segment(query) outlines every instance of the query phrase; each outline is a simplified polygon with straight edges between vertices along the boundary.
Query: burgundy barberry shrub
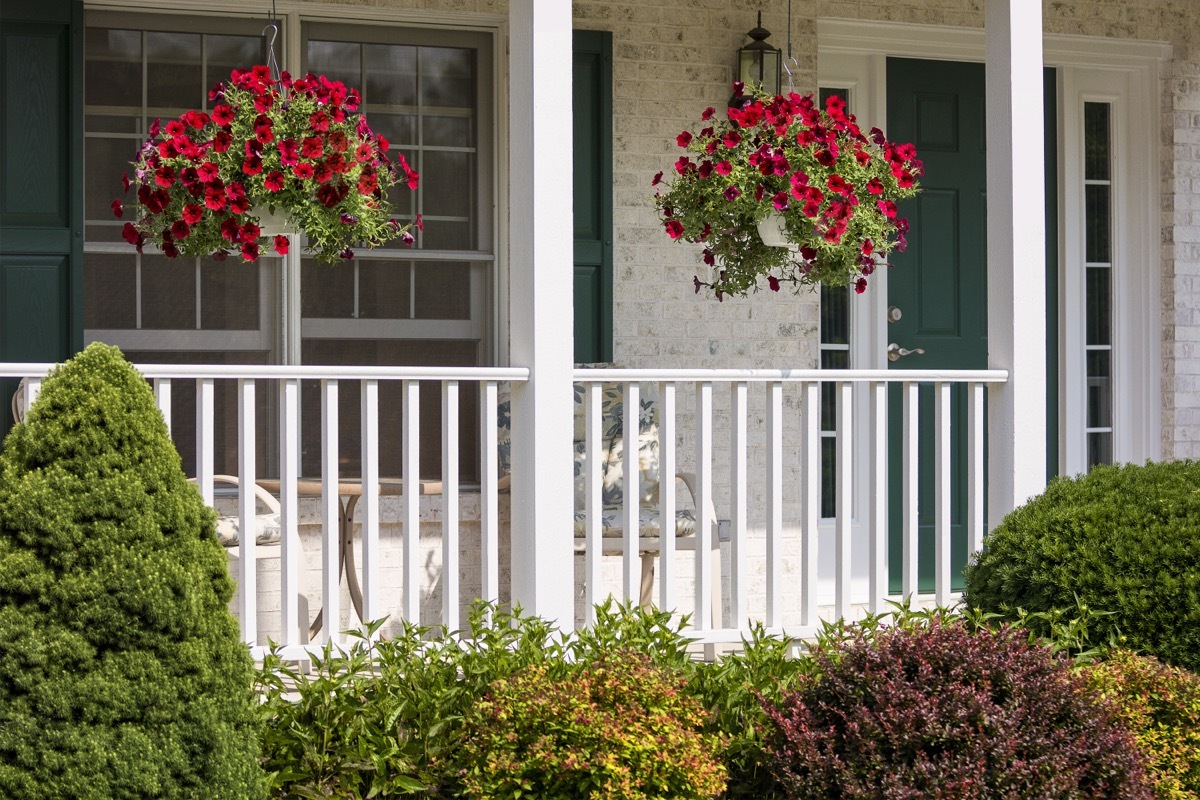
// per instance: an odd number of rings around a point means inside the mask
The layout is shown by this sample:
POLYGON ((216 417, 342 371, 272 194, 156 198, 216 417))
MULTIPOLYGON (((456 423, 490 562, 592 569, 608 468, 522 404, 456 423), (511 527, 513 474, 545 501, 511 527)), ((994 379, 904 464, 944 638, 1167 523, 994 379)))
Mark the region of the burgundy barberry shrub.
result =
POLYGON ((706 716, 698 702, 684 694, 684 678, 652 664, 647 656, 630 651, 619 651, 566 673, 541 664, 513 677, 495 680, 488 693, 467 713, 460 762, 467 765, 462 774, 462 796, 479 800, 515 800, 522 797, 543 800, 684 800, 716 797, 725 787, 725 771, 717 757, 719 739, 701 732, 706 716))
POLYGON ((869 641, 861 632, 845 643, 815 654, 821 677, 802 678, 800 688, 766 711, 773 725, 767 740, 768 764, 789 798, 870 798, 874 800, 993 800, 1146 800, 1153 797, 1140 754, 1130 734, 1118 724, 1109 705, 1086 690, 1084 680, 1042 646, 1029 643, 1027 632, 1013 629, 969 631, 963 626, 934 619, 929 625, 877 631, 869 641))

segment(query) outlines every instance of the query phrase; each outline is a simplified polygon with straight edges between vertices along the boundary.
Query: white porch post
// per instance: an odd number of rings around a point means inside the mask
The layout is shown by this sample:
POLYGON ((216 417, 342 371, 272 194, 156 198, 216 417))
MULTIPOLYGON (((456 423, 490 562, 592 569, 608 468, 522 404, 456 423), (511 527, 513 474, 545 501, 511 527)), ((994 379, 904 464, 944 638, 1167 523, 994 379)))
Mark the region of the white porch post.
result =
POLYGON ((986 0, 986 56, 988 303, 989 367, 1009 371, 1008 383, 993 385, 988 410, 989 472, 989 529, 996 526, 1004 515, 1044 489, 1046 465, 1046 366, 1045 249, 1042 0, 986 0))
POLYGON ((556 622, 562 631, 573 629, 573 475, 572 452, 573 410, 572 372, 573 368, 572 55, 572 5, 562 0, 510 0, 509 131, 510 163, 510 318, 512 364, 531 368, 530 382, 512 386, 513 447, 512 518, 512 599, 525 609, 556 622))

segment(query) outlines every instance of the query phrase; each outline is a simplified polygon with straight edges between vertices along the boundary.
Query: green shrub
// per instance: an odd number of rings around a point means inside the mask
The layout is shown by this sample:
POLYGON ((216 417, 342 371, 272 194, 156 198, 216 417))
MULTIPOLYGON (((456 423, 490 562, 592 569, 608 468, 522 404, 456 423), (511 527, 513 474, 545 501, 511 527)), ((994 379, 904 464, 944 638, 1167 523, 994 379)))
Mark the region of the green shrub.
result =
POLYGON ((1200 676, 1185 670, 1167 666, 1152 657, 1140 656, 1126 650, 1117 650, 1107 659, 1089 667, 1086 672, 1090 687, 1114 701, 1119 719, 1133 732, 1139 746, 1149 759, 1149 771, 1155 783, 1155 796, 1161 800, 1200 800, 1200 676))
POLYGON ((782 796, 772 775, 766 767, 763 749, 765 735, 770 727, 760 697, 779 702, 786 692, 796 686, 801 675, 812 671, 811 659, 792 656, 792 643, 784 638, 767 635, 761 624, 752 628, 740 651, 728 654, 713 662, 694 662, 689 664, 687 692, 698 700, 710 714, 706 729, 722 738, 721 758, 728 773, 728 785, 724 797, 758 800, 773 800, 782 796))
POLYGON ((715 797, 724 787, 724 770, 716 757, 718 739, 698 731, 705 719, 699 703, 684 694, 681 676, 653 665, 648 656, 628 651, 617 651, 556 678, 547 665, 536 666, 516 676, 495 681, 487 695, 472 707, 465 720, 463 759, 468 766, 463 777, 464 796, 481 800, 517 800, 523 796, 549 800, 680 800, 715 797))
POLYGON ((1045 647, 1030 643, 1026 632, 1008 628, 971 630, 962 623, 946 624, 935 618, 927 624, 878 629, 813 652, 818 674, 801 678, 799 688, 766 709, 773 727, 766 743, 771 768, 789 798, 952 798, 956 800, 1147 800, 1152 797, 1140 754, 1128 732, 1117 723, 1109 706, 1084 690, 1082 679, 1045 647))
POLYGON ((216 540, 214 517, 188 482, 148 386, 115 349, 94 344, 48 378, 26 421, 12 430, 0 455, 0 732, 0 796, 15 798, 210 798, 243 800, 263 794, 251 693, 252 663, 227 606, 233 592, 225 553, 216 540))
POLYGON ((1115 613, 1097 621, 1091 633, 1103 641, 1123 633, 1127 647, 1152 654, 1166 662, 1200 672, 1200 462, 1177 462, 1142 466, 1098 467, 1084 477, 1054 480, 1043 494, 1009 515, 988 537, 984 551, 966 570, 966 604, 1015 619, 1020 608, 1032 613, 1075 608, 1077 603, 1115 613))
POLYGON ((564 679, 581 664, 594 662, 617 650, 636 649, 671 673, 686 674, 687 644, 669 613, 609 603, 597 607, 597 625, 562 637, 545 620, 481 603, 473 608, 465 631, 451 632, 406 623, 395 636, 378 642, 357 633, 344 653, 327 648, 309 673, 286 663, 273 654, 265 660, 257 681, 262 692, 263 758, 271 797, 333 796, 338 797, 399 796, 422 788, 429 797, 449 798, 461 795, 462 777, 470 766, 463 748, 464 718, 494 683, 538 667, 551 679, 564 679))

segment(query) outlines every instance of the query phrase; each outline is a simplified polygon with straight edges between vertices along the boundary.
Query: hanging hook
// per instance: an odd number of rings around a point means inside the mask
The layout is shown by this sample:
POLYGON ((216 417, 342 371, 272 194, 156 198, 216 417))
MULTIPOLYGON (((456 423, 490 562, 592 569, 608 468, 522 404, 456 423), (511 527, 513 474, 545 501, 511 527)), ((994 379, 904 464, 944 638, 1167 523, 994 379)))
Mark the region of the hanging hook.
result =
POLYGON ((787 56, 783 63, 783 67, 787 74, 788 86, 788 94, 795 92, 794 76, 792 70, 788 65, 789 60, 793 64, 799 67, 798 61, 793 57, 792 48, 792 1, 788 0, 787 29, 787 56))
POLYGON ((271 2, 271 18, 260 35, 266 36, 268 29, 270 33, 270 38, 267 47, 266 59, 272 80, 278 84, 281 79, 281 73, 275 50, 275 46, 279 32, 278 21, 275 4, 275 0, 271 2))

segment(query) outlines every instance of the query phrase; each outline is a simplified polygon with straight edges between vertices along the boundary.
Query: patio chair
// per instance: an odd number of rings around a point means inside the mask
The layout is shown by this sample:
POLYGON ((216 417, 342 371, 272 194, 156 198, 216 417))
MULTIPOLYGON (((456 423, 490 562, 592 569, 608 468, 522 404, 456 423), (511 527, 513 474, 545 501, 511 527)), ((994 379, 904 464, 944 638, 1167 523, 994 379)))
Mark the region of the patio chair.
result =
MULTIPOLYGON (((280 516, 281 510, 278 500, 264 489, 256 484, 254 488, 257 504, 266 508, 266 512, 256 514, 257 536, 255 554, 256 560, 267 558, 281 559, 282 528, 280 516)), ((235 515, 218 515, 216 527, 218 541, 225 548, 231 562, 240 557, 240 517, 235 515)), ((305 643, 309 642, 311 633, 308 622, 308 605, 304 575, 306 571, 303 554, 303 547, 297 535, 292 541, 292 548, 301 555, 297 592, 299 604, 299 642, 305 643)), ((238 493, 242 490, 238 477, 216 473, 213 477, 214 484, 222 484, 234 487, 238 493)), ((191 477, 190 482, 197 483, 196 479, 191 477)))
MULTIPOLYGON (((657 393, 655 384, 644 384, 640 399, 638 440, 639 498, 639 553, 641 560, 639 600, 644 607, 653 605, 653 584, 661 534, 659 507, 659 430, 657 418, 657 393)), ((619 383, 605 383, 601 390, 601 464, 602 506, 601 510, 602 552, 606 555, 621 555, 624 551, 623 528, 623 457, 625 439, 623 429, 623 390, 619 383)), ((574 435, 574 532, 576 553, 584 553, 587 523, 585 501, 587 488, 586 461, 586 429, 582 387, 577 384, 574 435)), ((688 491, 675 513, 676 550, 694 550, 696 545, 695 475, 678 471, 674 477, 688 491)), ((509 398, 502 391, 498 412, 500 424, 498 434, 500 473, 506 482, 510 473, 511 418, 509 398)), ((713 620, 720 620, 721 597, 720 541, 725 532, 710 504, 710 517, 713 521, 712 552, 712 590, 713 620)))
POLYGON ((25 412, 25 394, 28 378, 22 378, 19 382, 15 391, 11 399, 11 408, 12 418, 14 423, 20 423, 23 421, 25 412))

